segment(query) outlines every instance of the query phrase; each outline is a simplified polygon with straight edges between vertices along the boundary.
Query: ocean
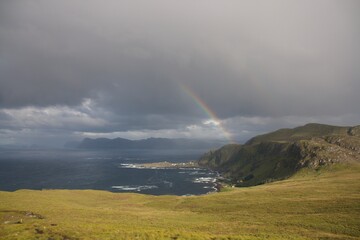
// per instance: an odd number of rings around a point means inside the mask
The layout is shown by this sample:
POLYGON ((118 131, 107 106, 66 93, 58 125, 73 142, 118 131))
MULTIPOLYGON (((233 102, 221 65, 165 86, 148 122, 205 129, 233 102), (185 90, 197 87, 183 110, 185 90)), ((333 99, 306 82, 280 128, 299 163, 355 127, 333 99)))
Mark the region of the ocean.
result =
POLYGON ((170 162, 184 162, 197 159, 207 150, 183 150, 179 151, 169 150, 115 150, 97 151, 75 150, 14 150, 0 150, 0 190, 5 191, 15 191, 21 189, 31 189, 35 190, 50 189, 87 189, 102 190, 114 192, 132 192, 157 195, 196 195, 205 194, 216 190, 215 185, 216 173, 202 169, 158 169, 138 168, 135 164, 167 161, 170 162))

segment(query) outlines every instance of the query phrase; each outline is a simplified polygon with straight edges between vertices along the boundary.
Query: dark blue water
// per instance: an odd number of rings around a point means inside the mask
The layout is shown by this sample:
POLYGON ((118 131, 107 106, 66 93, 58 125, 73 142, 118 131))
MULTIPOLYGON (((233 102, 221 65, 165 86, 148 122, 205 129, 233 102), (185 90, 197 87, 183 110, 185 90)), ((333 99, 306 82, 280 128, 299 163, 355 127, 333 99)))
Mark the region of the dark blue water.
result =
POLYGON ((0 150, 0 190, 9 191, 14 191, 20 189, 32 189, 36 190, 47 189, 90 189, 103 190, 115 192, 134 192, 158 195, 168 194, 177 195, 191 195, 204 194, 214 190, 214 184, 212 181, 215 176, 215 174, 206 170, 192 169, 146 169, 126 168, 130 164, 156 162, 162 161, 177 162, 182 162, 197 159, 205 150, 177 151, 170 151, 162 150, 150 151, 140 150, 118 151, 93 151, 71 150, 0 150))

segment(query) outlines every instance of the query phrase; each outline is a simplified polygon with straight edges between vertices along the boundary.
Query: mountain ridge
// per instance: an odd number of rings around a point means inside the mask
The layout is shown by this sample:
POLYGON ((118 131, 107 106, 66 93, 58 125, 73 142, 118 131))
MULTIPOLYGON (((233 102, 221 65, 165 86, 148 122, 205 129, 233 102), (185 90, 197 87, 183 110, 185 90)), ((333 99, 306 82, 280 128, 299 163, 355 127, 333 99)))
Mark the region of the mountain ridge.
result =
POLYGON ((205 140, 191 139, 179 138, 175 139, 165 138, 151 138, 136 140, 131 140, 123 138, 116 138, 112 139, 106 138, 95 138, 97 139, 87 138, 83 139, 77 146, 77 148, 86 149, 208 149, 217 148, 224 144, 224 141, 212 140, 205 140))

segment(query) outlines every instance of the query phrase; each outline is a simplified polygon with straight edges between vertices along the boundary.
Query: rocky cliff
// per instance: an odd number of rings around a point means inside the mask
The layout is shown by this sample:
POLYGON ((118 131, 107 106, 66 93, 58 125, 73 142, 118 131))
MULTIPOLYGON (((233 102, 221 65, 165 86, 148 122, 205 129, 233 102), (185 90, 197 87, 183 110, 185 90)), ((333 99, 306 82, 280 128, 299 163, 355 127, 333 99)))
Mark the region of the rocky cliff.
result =
POLYGON ((308 124, 304 126, 291 129, 281 129, 271 133, 258 136, 251 139, 244 145, 235 145, 237 144, 226 145, 217 150, 206 153, 199 160, 199 165, 222 172, 227 177, 231 178, 234 183, 239 186, 249 186, 286 178, 292 175, 300 169, 305 167, 317 169, 321 166, 336 163, 356 163, 360 162, 360 126, 352 127, 341 127, 318 124, 308 124))

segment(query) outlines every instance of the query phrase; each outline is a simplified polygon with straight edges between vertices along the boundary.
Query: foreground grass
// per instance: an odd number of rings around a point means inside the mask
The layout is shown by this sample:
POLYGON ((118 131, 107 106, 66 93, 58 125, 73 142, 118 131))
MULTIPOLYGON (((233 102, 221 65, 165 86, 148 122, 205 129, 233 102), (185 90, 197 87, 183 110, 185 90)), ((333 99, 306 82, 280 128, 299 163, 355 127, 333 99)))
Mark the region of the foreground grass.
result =
POLYGON ((42 191, 21 190, 14 192, 0 192, 0 239, 164 239, 360 239, 360 167, 356 166, 338 166, 318 171, 303 171, 292 178, 284 181, 253 187, 232 189, 219 193, 201 196, 186 197, 170 196, 153 196, 137 194, 112 193, 103 191, 48 190, 42 191))

